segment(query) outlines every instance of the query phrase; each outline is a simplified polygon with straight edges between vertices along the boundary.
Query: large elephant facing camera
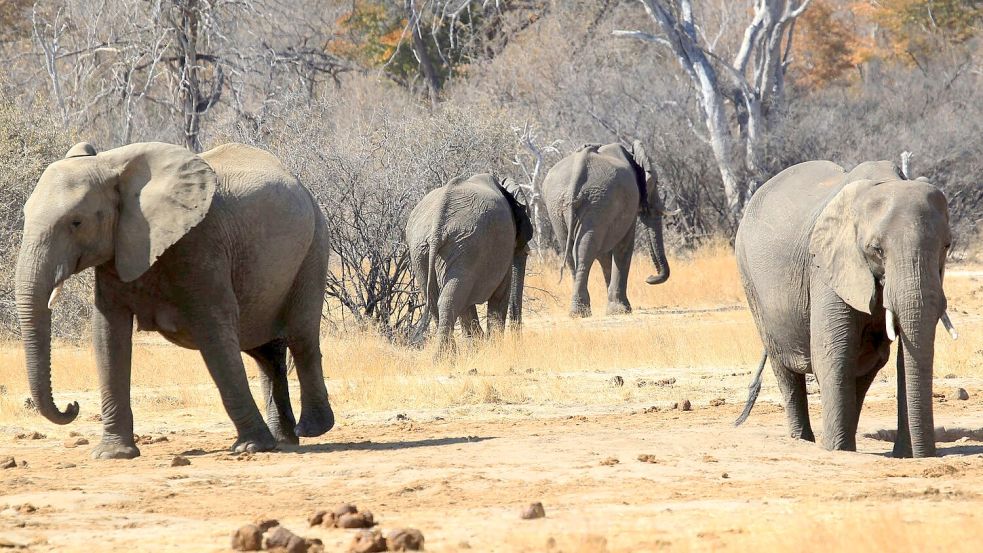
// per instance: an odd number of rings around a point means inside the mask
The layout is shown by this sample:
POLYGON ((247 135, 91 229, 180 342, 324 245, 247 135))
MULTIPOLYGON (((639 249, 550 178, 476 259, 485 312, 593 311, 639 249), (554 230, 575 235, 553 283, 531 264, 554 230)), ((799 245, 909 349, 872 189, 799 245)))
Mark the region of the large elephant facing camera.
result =
POLYGON ((334 420, 322 374, 319 331, 329 247, 325 221, 312 196, 269 152, 229 143, 197 156, 181 147, 159 143, 133 144, 97 154, 92 146, 82 143, 46 169, 25 206, 24 236, 16 270, 16 296, 32 397, 41 415, 58 424, 69 424, 80 412, 76 402, 61 412, 53 401, 50 374, 50 312, 62 283, 73 274, 95 266, 95 302, 92 331, 99 372, 104 435, 92 455, 97 458, 131 458, 140 455, 134 442, 130 390, 133 319, 141 330, 157 331, 174 344, 200 351, 237 431, 236 451, 273 450, 278 441, 296 443, 299 436, 319 436, 331 428, 334 420), (250 393, 240 351, 257 360, 268 414, 265 423, 250 393), (287 393, 286 354, 288 347, 295 360, 301 391, 301 417, 296 424, 287 393))
MULTIPOLYGON (((894 455, 900 457, 927 457, 935 454, 932 402, 932 382, 935 332, 940 318, 953 333, 947 317, 943 281, 945 259, 951 242, 946 200, 941 190, 922 180, 907 180, 891 162, 866 162, 849 172, 829 161, 812 161, 790 167, 764 184, 748 202, 736 239, 737 260, 748 302, 784 398, 791 436, 815 441, 808 414, 805 374, 815 373, 822 394, 823 444, 827 449, 855 450, 857 425, 864 397, 878 370, 887 363, 891 341, 897 340, 898 426, 894 455)), ((753 381, 748 402, 737 424, 747 418, 761 384, 764 358, 753 381)))
POLYGON ((601 264, 608 291, 607 313, 613 314, 630 312, 632 308, 627 297, 627 282, 636 236, 636 218, 641 219, 643 230, 642 237, 658 273, 647 277, 646 282, 653 285, 665 282, 670 274, 663 241, 663 216, 667 214, 661 204, 654 165, 639 141, 635 141, 630 151, 618 144, 588 144, 560 161, 549 170, 542 184, 542 193, 554 232, 563 249, 563 261, 573 275, 573 292, 570 311, 572 317, 585 317, 591 314, 588 286, 590 268, 596 260, 601 264))
POLYGON ((438 355, 455 349, 452 334, 456 321, 460 318, 464 332, 471 334, 479 331, 475 305, 487 302, 488 334, 501 334, 510 310, 513 324, 521 324, 523 288, 528 247, 533 233, 523 193, 511 178, 501 182, 491 174, 478 174, 466 179, 460 178, 430 192, 414 207, 408 218, 405 234, 415 278, 425 297, 425 314, 420 329, 426 329, 431 319, 436 322, 438 335, 438 355))

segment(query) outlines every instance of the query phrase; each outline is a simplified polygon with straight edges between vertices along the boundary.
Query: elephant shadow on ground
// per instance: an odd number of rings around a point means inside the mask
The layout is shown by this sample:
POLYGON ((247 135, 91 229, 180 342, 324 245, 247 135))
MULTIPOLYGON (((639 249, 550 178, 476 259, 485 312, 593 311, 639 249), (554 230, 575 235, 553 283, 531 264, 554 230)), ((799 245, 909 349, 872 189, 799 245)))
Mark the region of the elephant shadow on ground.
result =
POLYGON ((306 453, 326 453, 348 451, 379 451, 398 450, 425 447, 432 447, 461 444, 475 443, 495 439, 497 438, 493 436, 482 437, 478 436, 462 436, 460 437, 432 438, 418 440, 383 442, 377 442, 369 440, 345 443, 334 443, 304 444, 297 446, 283 446, 280 450, 285 452, 306 453))
MULTIPOLYGON (((369 440, 345 443, 327 443, 292 445, 280 445, 275 452, 286 453, 327 453, 349 451, 381 451, 398 450, 425 447, 434 447, 450 445, 473 443, 496 439, 496 436, 462 436, 460 437, 434 438, 417 440, 385 442, 376 442, 369 440)), ((219 449, 207 450, 196 448, 179 453, 183 456, 201 456, 213 454, 229 453, 228 449, 219 449)))
MULTIPOLYGON (((983 438, 983 428, 978 429, 958 428, 948 428, 940 426, 934 429, 935 443, 953 443, 954 445, 937 448, 937 456, 968 455, 983 454, 983 438), (978 442, 974 444, 965 443, 969 441, 978 442)), ((874 432, 862 434, 864 437, 893 443, 897 434, 897 429, 881 429, 874 432)), ((891 450, 880 454, 888 457, 892 455, 891 450)))

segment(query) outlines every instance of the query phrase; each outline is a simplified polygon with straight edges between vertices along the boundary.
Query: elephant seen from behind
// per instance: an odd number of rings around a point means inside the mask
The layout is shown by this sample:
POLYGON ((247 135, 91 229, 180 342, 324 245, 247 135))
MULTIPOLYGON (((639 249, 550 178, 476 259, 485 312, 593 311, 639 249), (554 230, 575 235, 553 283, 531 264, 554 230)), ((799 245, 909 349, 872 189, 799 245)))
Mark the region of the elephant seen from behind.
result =
POLYGON ((592 315, 587 281, 594 261, 600 262, 608 290, 607 314, 629 313, 632 308, 627 296, 627 283, 636 237, 636 218, 642 222, 642 239, 658 273, 647 278, 646 282, 653 285, 665 282, 670 274, 663 241, 663 218, 666 214, 660 198, 654 164, 640 142, 635 140, 630 151, 619 144, 588 144, 561 160, 549 170, 542 183, 542 194, 554 232, 563 250, 563 262, 573 275, 573 293, 569 315, 583 318, 592 315))
POLYGON ((141 454, 134 441, 130 391, 133 321, 141 330, 156 331, 175 344, 199 350, 237 432, 234 451, 274 450, 278 442, 297 443, 299 436, 319 436, 335 423, 322 372, 319 332, 328 257, 327 225, 313 196, 269 152, 238 144, 227 144, 198 155, 178 146, 160 143, 137 143, 99 153, 85 142, 72 148, 66 157, 47 166, 25 207, 24 234, 16 269, 16 300, 25 349, 30 392, 40 414, 59 425, 73 422, 80 410, 75 402, 62 412, 53 401, 51 382, 51 310, 63 281, 89 267, 96 268, 92 332, 99 374, 104 434, 92 455, 97 458, 132 458, 141 454), (250 392, 240 351, 257 360, 267 416, 265 423, 250 392), (288 397, 286 355, 288 348, 296 363, 301 393, 301 417, 296 423, 288 397))
MULTIPOLYGON (((879 369, 887 363, 892 341, 897 341, 898 432, 893 451, 896 457, 929 457, 935 454, 932 390, 935 335, 939 319, 954 333, 948 320, 943 285, 944 267, 951 239, 946 198, 938 188, 920 179, 910 181, 889 161, 862 163, 849 172, 829 161, 810 161, 786 169, 764 184, 748 202, 736 236, 736 257, 748 302, 784 399, 791 436, 812 441, 816 440, 809 420, 805 375, 814 372, 821 391, 824 448, 855 451, 858 421, 865 396, 879 369)), ((751 388, 751 396, 737 424, 747 418, 761 384, 763 360, 751 388)))
POLYGON ((406 226, 405 235, 415 279, 425 298, 425 313, 420 328, 425 331, 431 319, 437 323, 438 355, 455 350, 452 334, 457 320, 461 319, 463 330, 468 334, 480 333, 475 305, 487 302, 487 325, 490 336, 503 331, 509 311, 515 325, 521 324, 524 281, 528 248, 533 232, 523 192, 510 178, 501 183, 494 175, 483 173, 466 179, 459 178, 429 192, 411 211, 406 226))

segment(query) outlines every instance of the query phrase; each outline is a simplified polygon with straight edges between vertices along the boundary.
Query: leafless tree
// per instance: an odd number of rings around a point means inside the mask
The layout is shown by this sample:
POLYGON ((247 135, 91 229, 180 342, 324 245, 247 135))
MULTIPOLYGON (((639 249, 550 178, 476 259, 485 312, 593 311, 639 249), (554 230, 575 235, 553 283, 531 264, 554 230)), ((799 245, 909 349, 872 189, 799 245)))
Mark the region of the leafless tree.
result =
POLYGON ((658 35, 638 30, 615 30, 614 35, 637 39, 661 45, 670 49, 698 95, 710 146, 721 175, 729 209, 733 215, 739 214, 747 198, 767 175, 763 156, 764 136, 767 132, 769 111, 780 105, 784 96, 786 71, 791 60, 792 42, 795 21, 809 5, 810 0, 754 0, 754 16, 744 31, 738 51, 730 61, 714 52, 713 45, 701 32, 695 17, 692 0, 639 0, 646 12, 662 34, 658 35), (728 102, 734 118, 728 111, 728 102), (730 123, 736 119, 736 128, 730 123))

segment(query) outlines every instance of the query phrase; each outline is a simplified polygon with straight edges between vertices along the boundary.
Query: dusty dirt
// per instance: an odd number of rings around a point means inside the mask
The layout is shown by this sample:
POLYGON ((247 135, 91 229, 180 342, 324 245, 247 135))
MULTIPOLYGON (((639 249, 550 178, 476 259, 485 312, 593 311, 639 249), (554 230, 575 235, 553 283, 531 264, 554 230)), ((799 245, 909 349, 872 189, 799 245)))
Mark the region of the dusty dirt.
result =
MULTIPOLYGON (((742 407, 742 398, 729 396, 722 406, 694 401, 692 412, 621 405, 576 412, 568 408, 530 410, 522 406, 476 407, 465 417, 414 412, 403 418, 380 415, 349 418, 324 437, 281 452, 231 456, 232 428, 219 412, 204 421, 200 416, 138 415, 138 425, 166 435, 167 440, 141 440, 142 457, 131 461, 93 461, 87 445, 66 449, 59 438, 17 439, 16 434, 35 429, 0 427, 0 451, 17 459, 18 466, 0 471, 0 538, 33 551, 166 551, 229 551, 231 532, 258 519, 274 518, 301 537, 323 539, 326 551, 345 551, 357 531, 308 525, 310 515, 348 501, 373 512, 383 532, 405 527, 422 530, 428 551, 597 551, 815 549, 839 548, 913 550, 942 543, 946 550, 978 550, 983 513, 983 432, 964 432, 983 427, 983 381, 961 380, 958 384, 971 392, 968 401, 939 401, 935 420, 949 429, 939 447, 940 457, 926 460, 889 459, 891 443, 873 438, 859 439, 859 453, 833 453, 784 437, 784 414, 772 398, 761 401, 745 426, 735 430, 730 424, 742 407), (533 502, 543 502, 546 517, 523 521, 521 511, 533 502), (190 459, 190 466, 171 466, 176 455, 190 459)), ((884 382, 876 383, 860 424, 862 433, 894 428, 893 392, 884 382)), ((98 422, 86 419, 72 427, 95 444, 99 436, 98 422)), ((737 390, 747 376, 722 376, 737 390)), ((36 429, 53 436, 54 428, 38 419, 36 429)), ((813 395, 813 421, 819 423, 818 396, 813 395)))

